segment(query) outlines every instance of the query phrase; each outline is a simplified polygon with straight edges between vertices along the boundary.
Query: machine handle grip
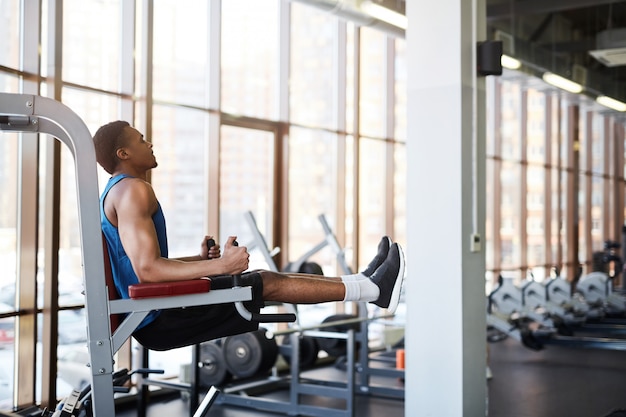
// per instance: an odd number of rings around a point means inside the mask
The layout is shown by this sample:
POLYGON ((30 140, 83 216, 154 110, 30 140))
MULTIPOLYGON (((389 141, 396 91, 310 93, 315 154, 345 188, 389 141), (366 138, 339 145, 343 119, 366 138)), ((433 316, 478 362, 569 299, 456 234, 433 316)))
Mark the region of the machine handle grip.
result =
MULTIPOLYGON (((243 302, 236 302, 236 307, 241 316, 250 321, 255 321, 260 323, 281 322, 296 322, 296 315, 291 313, 277 314, 267 314, 255 313, 251 312, 244 306, 243 302)), ((241 275, 236 273, 233 277, 233 287, 241 287, 241 275)), ((232 246, 238 246, 238 242, 234 241, 232 246)))

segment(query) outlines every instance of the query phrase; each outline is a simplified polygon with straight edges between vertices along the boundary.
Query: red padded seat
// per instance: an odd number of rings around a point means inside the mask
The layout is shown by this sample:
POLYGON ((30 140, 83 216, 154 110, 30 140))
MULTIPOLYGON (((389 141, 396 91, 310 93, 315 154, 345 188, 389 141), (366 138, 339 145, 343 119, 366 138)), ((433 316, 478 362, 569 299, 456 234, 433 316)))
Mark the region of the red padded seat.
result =
POLYGON ((152 297, 160 297, 191 294, 196 293, 209 292, 211 288, 211 283, 210 279, 196 279, 192 280, 176 281, 158 283, 142 283, 129 286, 129 294, 131 298, 136 299, 152 297))

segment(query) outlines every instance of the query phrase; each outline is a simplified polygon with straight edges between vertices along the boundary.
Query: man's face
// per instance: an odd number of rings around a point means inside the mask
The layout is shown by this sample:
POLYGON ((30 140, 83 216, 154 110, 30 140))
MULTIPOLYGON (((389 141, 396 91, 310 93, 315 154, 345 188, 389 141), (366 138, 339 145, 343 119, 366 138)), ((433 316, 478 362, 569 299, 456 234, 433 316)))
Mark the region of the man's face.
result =
POLYGON ((126 144, 123 148, 125 151, 131 158, 134 164, 141 166, 147 169, 155 168, 158 164, 155 157, 152 149, 153 147, 152 143, 145 140, 143 135, 134 128, 129 126, 124 129, 126 144))

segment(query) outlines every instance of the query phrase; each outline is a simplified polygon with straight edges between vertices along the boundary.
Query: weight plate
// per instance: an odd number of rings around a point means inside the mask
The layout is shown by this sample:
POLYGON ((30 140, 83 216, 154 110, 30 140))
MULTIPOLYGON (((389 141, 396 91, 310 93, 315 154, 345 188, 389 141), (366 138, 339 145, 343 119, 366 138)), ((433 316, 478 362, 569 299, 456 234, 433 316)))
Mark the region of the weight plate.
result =
POLYGON ((201 345, 199 364, 200 368, 199 375, 200 383, 203 387, 220 386, 229 381, 232 376, 226 365, 222 349, 216 342, 206 342, 201 345))
MULTIPOLYGON (((299 337, 299 364, 301 368, 304 368, 312 366, 316 363, 318 357, 319 349, 316 339, 308 336, 299 337)), ((280 351, 287 363, 291 364, 291 337, 287 336, 283 340, 280 351)))
POLYGON ((224 357, 228 370, 235 376, 239 378, 247 378, 267 371, 275 364, 278 353, 278 348, 274 338, 268 339, 266 336, 266 329, 259 329, 259 330, 238 335, 226 337, 223 341, 223 349, 224 357))

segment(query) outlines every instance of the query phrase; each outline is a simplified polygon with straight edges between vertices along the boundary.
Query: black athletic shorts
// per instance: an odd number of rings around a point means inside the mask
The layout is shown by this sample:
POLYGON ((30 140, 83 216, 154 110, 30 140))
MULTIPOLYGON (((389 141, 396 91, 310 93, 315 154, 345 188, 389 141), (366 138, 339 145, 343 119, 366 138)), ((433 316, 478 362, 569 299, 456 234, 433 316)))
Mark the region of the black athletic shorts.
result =
MULTIPOLYGON (((159 351, 172 349, 195 344, 224 337, 253 331, 259 329, 259 322, 249 321, 240 316, 235 307, 234 303, 226 303, 162 310, 153 322, 134 332, 133 336, 141 345, 149 349, 159 351)), ((263 284, 259 273, 251 272, 242 275, 242 286, 252 286, 252 300, 244 303, 247 309, 257 314, 264 305, 262 300, 263 284)), ((233 287, 232 276, 223 277, 212 277, 211 289, 219 289, 233 287)))

